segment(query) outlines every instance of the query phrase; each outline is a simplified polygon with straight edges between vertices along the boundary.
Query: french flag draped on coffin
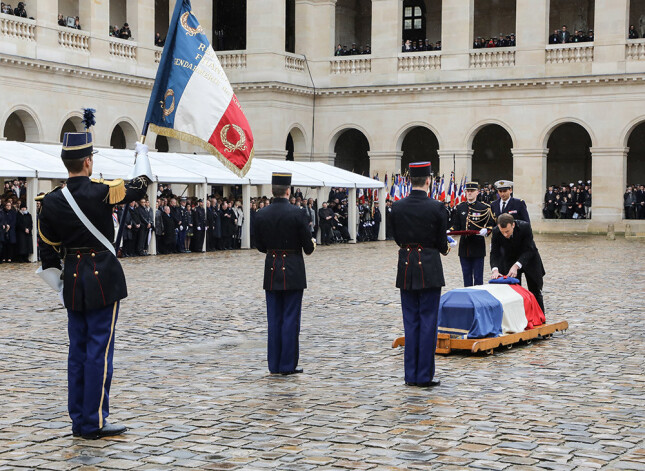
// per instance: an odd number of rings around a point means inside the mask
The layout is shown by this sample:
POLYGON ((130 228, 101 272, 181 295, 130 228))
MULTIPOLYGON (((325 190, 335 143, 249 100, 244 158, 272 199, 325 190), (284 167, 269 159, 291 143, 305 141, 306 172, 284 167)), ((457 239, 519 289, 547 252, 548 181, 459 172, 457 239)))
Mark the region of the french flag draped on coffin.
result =
POLYGON ((540 326, 545 323, 545 317, 534 295, 518 284, 492 284, 452 290, 441 296, 439 311, 438 329, 440 333, 444 333, 463 338, 486 338, 520 332, 540 326))
POLYGON ((249 168, 253 157, 254 141, 250 126, 217 57, 197 19, 192 12, 190 0, 177 0, 147 111, 144 130, 144 136, 148 127, 157 134, 182 140, 201 147, 218 158, 228 168, 239 176, 243 176, 249 168))

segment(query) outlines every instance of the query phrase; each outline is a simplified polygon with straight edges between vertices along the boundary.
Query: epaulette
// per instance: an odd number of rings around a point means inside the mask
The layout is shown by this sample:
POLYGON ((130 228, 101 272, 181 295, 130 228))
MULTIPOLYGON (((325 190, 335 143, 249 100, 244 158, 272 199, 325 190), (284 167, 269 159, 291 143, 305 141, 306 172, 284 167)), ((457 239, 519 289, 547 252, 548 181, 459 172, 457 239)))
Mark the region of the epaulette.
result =
POLYGON ((106 197, 106 202, 110 204, 116 204, 120 202, 125 198, 126 194, 126 189, 124 179, 106 180, 102 179, 90 179, 94 183, 103 184, 109 186, 109 191, 106 197))
POLYGON ((39 195, 35 197, 35 201, 41 201, 49 194, 59 190, 62 189, 62 185, 59 185, 50 191, 46 193, 39 195))

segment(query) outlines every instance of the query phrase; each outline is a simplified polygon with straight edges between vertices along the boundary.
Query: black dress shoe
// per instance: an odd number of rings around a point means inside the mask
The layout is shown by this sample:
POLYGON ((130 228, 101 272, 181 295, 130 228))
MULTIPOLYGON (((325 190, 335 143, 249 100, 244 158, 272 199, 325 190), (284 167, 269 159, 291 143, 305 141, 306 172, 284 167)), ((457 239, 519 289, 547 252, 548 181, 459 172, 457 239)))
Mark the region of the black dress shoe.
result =
POLYGON ((282 372, 279 374, 284 375, 289 375, 303 373, 303 369, 295 369, 295 370, 288 372, 282 372))
POLYGON ((435 387, 440 385, 440 381, 438 380, 434 381, 433 381, 421 383, 417 383, 417 385, 418 387, 427 388, 435 387))
POLYGON ((411 382, 407 382, 406 380, 405 385, 408 386, 417 386, 417 383, 411 382))
POLYGON ((110 424, 106 423, 102 428, 95 432, 88 434, 83 434, 82 438, 90 440, 93 440, 105 437, 120 435, 127 431, 127 429, 125 426, 121 425, 110 424))

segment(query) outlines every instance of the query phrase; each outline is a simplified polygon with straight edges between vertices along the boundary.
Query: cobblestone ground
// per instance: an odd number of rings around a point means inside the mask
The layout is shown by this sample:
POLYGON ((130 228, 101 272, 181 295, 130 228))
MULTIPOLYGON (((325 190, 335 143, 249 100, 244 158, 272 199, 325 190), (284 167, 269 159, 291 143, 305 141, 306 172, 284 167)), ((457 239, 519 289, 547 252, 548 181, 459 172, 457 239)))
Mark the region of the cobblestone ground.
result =
MULTIPOLYGON (((36 266, 0 265, 0 470, 20 468, 43 469, 314 469, 597 469, 645 469, 645 308, 644 241, 582 236, 537 236, 547 272, 545 295, 548 321, 568 320, 570 331, 490 356, 454 355, 436 358, 441 387, 427 390, 403 386, 403 351, 391 349, 392 339, 403 334, 398 291, 394 288, 396 249, 393 242, 322 247, 307 259, 309 286, 304 298, 300 363, 306 374, 287 377, 271 377, 266 369, 264 293, 261 289, 262 256, 254 251, 126 259, 124 263, 131 295, 122 305, 117 331, 111 419, 132 429, 120 438, 87 441, 72 438, 66 410, 66 315, 32 273, 36 266)), ((448 290, 461 286, 458 259, 455 253, 444 259, 448 290)))

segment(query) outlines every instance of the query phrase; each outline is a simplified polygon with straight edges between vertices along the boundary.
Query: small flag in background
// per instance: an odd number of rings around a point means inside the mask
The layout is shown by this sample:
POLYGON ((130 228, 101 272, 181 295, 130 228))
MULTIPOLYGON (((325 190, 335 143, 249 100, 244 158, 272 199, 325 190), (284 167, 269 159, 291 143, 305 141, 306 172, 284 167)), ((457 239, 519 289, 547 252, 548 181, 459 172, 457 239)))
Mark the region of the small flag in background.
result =
POLYGON ((250 126, 217 57, 196 17, 192 13, 190 0, 177 0, 147 111, 143 135, 147 133, 148 126, 155 133, 188 142, 200 146, 217 157, 222 163, 239 176, 246 174, 251 164, 254 148, 254 141, 250 126))

